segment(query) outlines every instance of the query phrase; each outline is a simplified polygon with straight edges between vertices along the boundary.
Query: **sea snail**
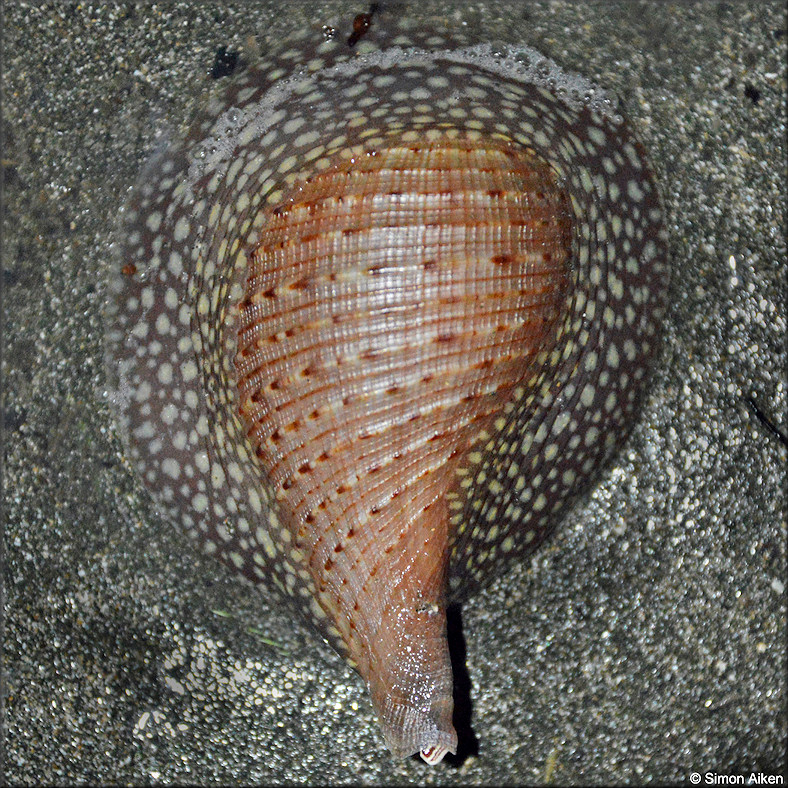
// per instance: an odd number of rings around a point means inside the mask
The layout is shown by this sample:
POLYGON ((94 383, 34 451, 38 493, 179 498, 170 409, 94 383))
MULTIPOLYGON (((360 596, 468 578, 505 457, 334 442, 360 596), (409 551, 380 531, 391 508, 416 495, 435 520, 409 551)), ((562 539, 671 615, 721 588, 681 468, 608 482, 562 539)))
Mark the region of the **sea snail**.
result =
POLYGON ((568 75, 532 50, 457 45, 401 28, 392 33, 378 19, 354 47, 342 36, 302 33, 246 68, 208 103, 188 132, 152 159, 133 189, 120 223, 108 314, 108 360, 114 409, 131 458, 164 515, 246 579, 278 587, 366 680, 387 747, 398 757, 418 752, 433 764, 458 745, 452 721, 452 676, 446 637, 446 607, 534 549, 571 501, 584 490, 628 432, 658 338, 667 282, 666 237, 655 183, 640 145, 610 102, 582 78, 568 75))

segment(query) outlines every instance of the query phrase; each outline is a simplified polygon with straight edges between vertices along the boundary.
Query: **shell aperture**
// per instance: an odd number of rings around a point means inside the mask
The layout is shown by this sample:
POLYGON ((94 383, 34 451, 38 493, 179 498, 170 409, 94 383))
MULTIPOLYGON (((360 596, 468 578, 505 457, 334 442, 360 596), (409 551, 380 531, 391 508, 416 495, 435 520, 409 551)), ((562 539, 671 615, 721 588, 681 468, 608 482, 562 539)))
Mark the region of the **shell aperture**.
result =
POLYGON ((109 313, 108 349, 114 408, 132 460, 165 515, 231 568, 254 582, 273 584, 309 618, 366 680, 387 746, 397 756, 420 752, 430 763, 457 749, 444 609, 538 546, 567 505, 588 485, 628 431, 657 341, 667 279, 665 235, 654 179, 628 127, 585 83, 552 67, 547 78, 514 58, 497 58, 485 47, 454 47, 373 26, 353 50, 341 39, 292 40, 234 77, 221 97, 212 99, 188 132, 149 164, 132 193, 123 218, 109 313))

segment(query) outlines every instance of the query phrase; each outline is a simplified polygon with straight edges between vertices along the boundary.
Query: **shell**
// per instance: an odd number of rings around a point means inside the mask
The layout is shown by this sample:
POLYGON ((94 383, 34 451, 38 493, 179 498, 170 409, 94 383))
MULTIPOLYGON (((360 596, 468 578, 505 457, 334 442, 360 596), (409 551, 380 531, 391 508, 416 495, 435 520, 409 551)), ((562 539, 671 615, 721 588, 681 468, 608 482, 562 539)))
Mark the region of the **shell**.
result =
POLYGON ((163 512, 211 553, 253 582, 274 584, 341 651, 367 682, 387 746, 397 756, 419 752, 433 764, 458 745, 452 722, 452 678, 446 635, 445 606, 482 585, 536 547, 628 433, 657 341, 667 282, 666 237, 654 179, 628 126, 588 82, 565 74, 530 50, 503 57, 484 47, 448 47, 403 30, 390 31, 376 21, 357 46, 305 34, 241 73, 197 120, 146 168, 124 211, 109 309, 108 354, 114 408, 131 457, 163 512))

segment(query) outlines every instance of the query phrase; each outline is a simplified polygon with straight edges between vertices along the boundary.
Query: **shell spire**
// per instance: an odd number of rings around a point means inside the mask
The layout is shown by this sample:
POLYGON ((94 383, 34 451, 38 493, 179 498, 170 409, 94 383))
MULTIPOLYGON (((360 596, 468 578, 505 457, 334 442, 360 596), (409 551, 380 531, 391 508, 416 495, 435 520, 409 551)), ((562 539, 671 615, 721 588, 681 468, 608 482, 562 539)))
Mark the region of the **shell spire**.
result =
POLYGON ((446 606, 533 550, 626 434, 654 347, 666 282, 665 237, 653 178, 625 124, 583 80, 494 56, 484 47, 430 49, 405 30, 394 36, 372 24, 348 41, 295 42, 247 69, 209 104, 185 137, 175 142, 146 169, 126 209, 110 308, 109 355, 116 413, 130 453, 164 513, 236 572, 287 594, 365 679, 390 752, 401 757, 419 752, 431 765, 458 748, 452 721, 452 677, 446 633, 446 606), (300 46, 307 68, 293 64, 300 46))

